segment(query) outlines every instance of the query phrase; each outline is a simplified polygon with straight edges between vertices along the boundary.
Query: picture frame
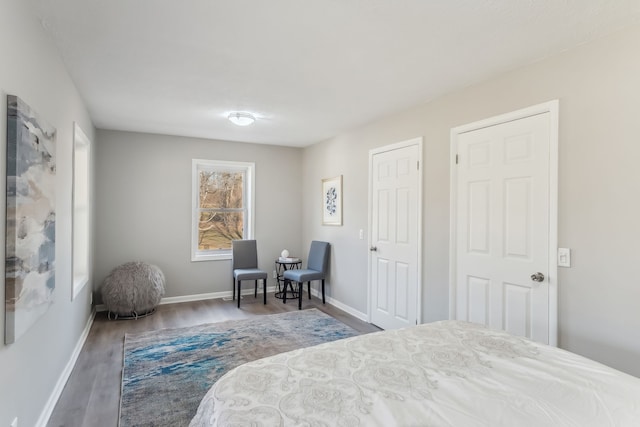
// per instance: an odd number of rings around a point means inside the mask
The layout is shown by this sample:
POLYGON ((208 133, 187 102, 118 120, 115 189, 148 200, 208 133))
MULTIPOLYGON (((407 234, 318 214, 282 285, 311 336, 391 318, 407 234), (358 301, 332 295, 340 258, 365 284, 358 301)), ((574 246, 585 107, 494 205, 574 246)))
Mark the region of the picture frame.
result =
POLYGON ((56 129, 45 121, 26 103, 16 95, 7 95, 7 147, 6 170, 6 224, 5 259, 5 344, 12 344, 42 317, 54 302, 55 289, 56 209, 55 187, 56 177, 56 129))
POLYGON ((341 226, 342 224, 342 175, 331 178, 322 179, 322 225, 326 225, 341 226))

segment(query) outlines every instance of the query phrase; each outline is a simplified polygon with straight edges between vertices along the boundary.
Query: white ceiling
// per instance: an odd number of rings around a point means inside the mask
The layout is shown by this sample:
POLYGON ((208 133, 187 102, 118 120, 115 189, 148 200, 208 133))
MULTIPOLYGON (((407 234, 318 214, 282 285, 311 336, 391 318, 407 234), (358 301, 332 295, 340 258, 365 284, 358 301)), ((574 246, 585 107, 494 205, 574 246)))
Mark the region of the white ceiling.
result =
POLYGON ((294 146, 309 145, 386 115, 432 99, 445 93, 573 47, 612 32, 640 20, 640 0, 207 0, 28 0, 56 44, 97 128, 135 131, 294 146), (225 119, 232 110, 253 111, 260 119, 250 127, 237 127, 225 119))

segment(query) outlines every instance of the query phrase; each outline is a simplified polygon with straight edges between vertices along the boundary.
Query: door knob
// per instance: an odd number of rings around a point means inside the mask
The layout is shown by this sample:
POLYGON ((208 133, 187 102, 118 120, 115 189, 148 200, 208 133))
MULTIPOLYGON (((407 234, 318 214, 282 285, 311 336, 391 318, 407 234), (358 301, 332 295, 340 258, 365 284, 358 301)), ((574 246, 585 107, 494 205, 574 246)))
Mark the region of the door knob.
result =
POLYGON ((373 246, 371 246, 370 249, 370 251, 374 252, 377 251, 377 247, 373 246))
POLYGON ((540 272, 538 272, 536 273, 531 275, 531 280, 537 282, 543 282, 545 278, 544 274, 540 272))

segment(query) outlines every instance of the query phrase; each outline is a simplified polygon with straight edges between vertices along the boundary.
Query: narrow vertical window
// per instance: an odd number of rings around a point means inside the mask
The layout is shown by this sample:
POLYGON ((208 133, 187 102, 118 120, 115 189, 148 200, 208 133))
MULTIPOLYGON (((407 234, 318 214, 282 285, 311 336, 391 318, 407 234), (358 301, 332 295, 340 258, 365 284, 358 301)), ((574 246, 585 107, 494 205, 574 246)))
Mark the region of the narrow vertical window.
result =
POLYGON ((192 196, 193 211, 192 230, 192 261, 224 259, 231 259, 231 240, 252 238, 253 232, 253 185, 254 167, 253 163, 218 161, 194 159, 192 163, 192 177, 193 181, 192 196))
POLYGON ((89 210, 90 184, 90 142, 87 136, 76 123, 74 127, 73 172, 73 237, 72 262, 73 274, 72 299, 74 299, 87 283, 89 278, 89 264, 90 214, 89 210))

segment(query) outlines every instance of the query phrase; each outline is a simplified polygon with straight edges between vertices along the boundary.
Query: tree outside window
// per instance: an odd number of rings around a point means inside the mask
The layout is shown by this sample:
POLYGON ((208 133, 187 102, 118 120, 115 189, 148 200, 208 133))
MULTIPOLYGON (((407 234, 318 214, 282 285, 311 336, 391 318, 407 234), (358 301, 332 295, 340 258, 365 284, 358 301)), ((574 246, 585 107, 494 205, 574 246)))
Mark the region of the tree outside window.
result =
POLYGON ((252 192, 254 163, 193 160, 194 188, 194 224, 192 248, 192 260, 229 259, 231 251, 231 241, 238 239, 247 239, 252 237, 252 192))

